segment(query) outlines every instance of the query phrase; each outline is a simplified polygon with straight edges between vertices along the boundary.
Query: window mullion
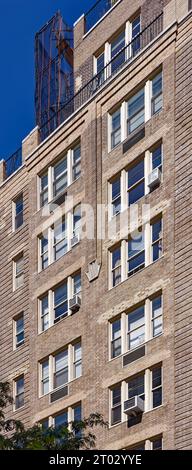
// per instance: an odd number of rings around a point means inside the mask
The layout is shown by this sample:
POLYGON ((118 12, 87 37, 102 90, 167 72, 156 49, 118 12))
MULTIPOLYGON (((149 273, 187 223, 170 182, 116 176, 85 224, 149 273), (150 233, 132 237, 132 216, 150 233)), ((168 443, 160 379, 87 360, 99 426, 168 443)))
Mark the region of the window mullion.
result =
POLYGON ((127 244, 126 240, 123 240, 121 243, 121 282, 122 282, 127 279, 127 244))
POLYGON ((146 368, 144 378, 144 382, 145 400, 145 412, 149 411, 152 407, 151 406, 151 372, 148 368, 147 370, 146 368))
POLYGON ((72 162, 73 154, 73 150, 69 149, 71 150, 68 150, 67 155, 67 186, 69 186, 72 182, 73 181, 72 174, 72 162))
POLYGON ((53 167, 50 166, 48 169, 48 202, 49 204, 52 200, 53 198, 53 167))
POLYGON ((127 350, 127 317, 126 313, 123 312, 121 316, 121 338, 122 350, 122 354, 125 354, 127 350))
POLYGON ((123 422, 127 421, 127 416, 124 412, 124 403, 127 399, 127 383, 124 381, 122 381, 121 386, 121 421, 123 422))
POLYGON ((151 313, 151 303, 150 299, 146 299, 145 304, 145 342, 149 341, 152 337, 152 330, 151 313))
POLYGON ((144 167, 145 183, 145 195, 147 195, 150 191, 148 184, 149 175, 151 171, 151 155, 150 151, 147 150, 145 153, 144 162, 144 167))
POLYGON ((144 234, 145 252, 145 266, 146 266, 150 265, 151 261, 151 229, 150 222, 147 222, 144 227, 144 234))
POLYGON ((145 85, 145 122, 147 122, 150 118, 151 120, 151 107, 152 89, 152 82, 149 80, 148 80, 145 85))
POLYGON ((68 350, 68 382, 70 382, 74 377, 74 346, 73 346, 70 344, 69 343, 68 350))
POLYGON ((122 143, 126 138, 127 134, 127 123, 126 125, 127 118, 126 113, 127 115, 127 108, 125 100, 121 105, 121 139, 122 143))

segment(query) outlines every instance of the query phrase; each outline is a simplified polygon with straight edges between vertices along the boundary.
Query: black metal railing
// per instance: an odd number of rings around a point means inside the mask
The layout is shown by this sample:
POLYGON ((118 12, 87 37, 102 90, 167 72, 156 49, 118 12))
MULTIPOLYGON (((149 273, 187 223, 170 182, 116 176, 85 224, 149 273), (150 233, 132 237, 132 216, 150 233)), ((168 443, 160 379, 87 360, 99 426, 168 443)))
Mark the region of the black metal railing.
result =
POLYGON ((157 17, 127 45, 116 54, 109 64, 108 64, 73 96, 55 115, 40 128, 40 140, 42 141, 47 137, 62 123, 68 118, 93 96, 109 78, 119 71, 123 67, 125 63, 128 63, 137 56, 139 52, 161 33, 163 29, 163 13, 162 13, 157 17))
POLYGON ((22 148, 19 148, 19 149, 7 159, 5 161, 5 174, 6 178, 7 178, 13 174, 22 164, 22 148))
POLYGON ((120 0, 98 0, 93 6, 85 15, 85 33, 89 31, 108 11, 120 0))

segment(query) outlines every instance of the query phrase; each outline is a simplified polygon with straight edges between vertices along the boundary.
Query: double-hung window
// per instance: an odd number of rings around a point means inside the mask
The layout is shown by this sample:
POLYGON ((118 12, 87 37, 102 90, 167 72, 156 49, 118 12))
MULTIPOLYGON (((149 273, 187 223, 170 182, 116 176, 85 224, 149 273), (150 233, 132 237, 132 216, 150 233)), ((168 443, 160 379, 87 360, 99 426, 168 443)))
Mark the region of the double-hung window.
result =
POLYGON ((144 159, 143 159, 129 169, 127 173, 127 178, 128 188, 127 193, 128 191, 128 206, 135 203, 137 201, 144 196, 145 192, 145 184, 144 163, 144 159))
POLYGON ((97 81, 96 85, 100 86, 104 81, 105 79, 105 69, 104 71, 105 63, 105 54, 103 50, 98 56, 94 58, 95 62, 95 68, 94 66, 95 72, 95 73, 97 76, 97 81))
POLYGON ((145 267, 145 236, 144 231, 140 230, 131 235, 128 241, 128 262, 127 260, 128 268, 128 277, 132 276, 134 274, 145 267))
POLYGON ((41 261, 40 270, 43 270, 47 268, 48 266, 48 232, 45 232, 45 233, 41 235, 39 240, 40 244, 40 259, 41 261))
POLYGON ((145 398, 145 394, 144 379, 144 374, 143 374, 133 378, 128 381, 128 399, 130 399, 136 396, 140 397, 144 402, 145 398))
POLYGON ((121 384, 120 384, 116 386, 111 390, 111 425, 113 425, 117 424, 121 422, 121 384))
POLYGON ((120 213, 121 211, 121 180, 120 176, 117 176, 112 182, 110 187, 111 191, 111 196, 112 212, 112 216, 114 216, 120 213))
POLYGON ((55 428, 59 428, 63 426, 64 427, 68 426, 68 411, 63 411, 63 412, 58 414, 54 416, 54 426, 55 428))
POLYGON ((112 113, 110 117, 111 121, 111 149, 115 148, 121 141, 121 108, 119 108, 114 112, 112 113))
POLYGON ((127 101, 127 133, 128 135, 132 133, 133 132, 145 122, 145 91, 143 87, 141 90, 140 90, 127 101))
POLYGON ((152 149, 151 156, 152 170, 156 169, 157 167, 162 173, 162 157, 163 159, 162 150, 162 146, 160 143, 153 151, 152 149))
POLYGON ((15 391, 14 395, 15 397, 15 410, 16 410, 24 406, 24 376, 18 377, 20 378, 15 379, 14 383, 15 391))
POLYGON ((139 346, 143 343, 145 342, 145 309, 144 305, 140 307, 139 307, 127 315, 128 331, 127 335, 128 341, 128 350, 134 349, 135 348, 139 346))
POLYGON ((14 231, 18 229, 19 227, 23 225, 23 194, 21 194, 16 200, 15 198, 14 205, 14 218, 13 225, 14 225, 13 229, 14 231))
POLYGON ((68 381, 68 349, 65 350, 55 355, 54 360, 54 371, 55 369, 54 376, 54 389, 59 387, 67 383, 68 381))
POLYGON ((162 218, 158 218, 158 219, 152 222, 151 225, 151 237, 152 255, 152 260, 153 262, 160 258, 162 255, 162 218))
POLYGON ((133 20, 131 24, 132 26, 132 57, 133 57, 140 51, 141 43, 141 34, 140 36, 141 28, 141 17, 139 16, 133 20))
POLYGON ((116 247, 111 253, 112 272, 112 285, 113 287, 117 285, 121 282, 121 247, 116 247))
POLYGON ((162 94, 162 71, 156 75, 152 80, 152 94, 151 107, 152 105, 151 114, 153 115, 159 112, 162 108, 162 99, 163 101, 162 94))
POLYGON ((24 314, 22 313, 14 320, 15 328, 15 347, 17 348, 21 346, 24 342, 24 314))
POLYGON ((155 337, 161 334, 162 334, 162 295, 158 295, 151 300, 152 318, 152 336, 155 337))
POLYGON ((73 213, 73 237, 77 237, 77 239, 80 239, 81 231, 81 204, 79 204, 74 208, 73 213))
POLYGON ((67 160, 67 156, 66 156, 59 161, 59 162, 54 165, 53 170, 53 197, 55 197, 65 190, 64 189, 68 186, 68 175, 67 160))
POLYGON ((76 378, 80 377, 82 374, 82 353, 81 342, 77 342, 79 343, 75 343, 73 347, 73 377, 76 378))
POLYGON ((72 279, 72 291, 74 297, 76 295, 81 296, 81 272, 79 272, 73 276, 72 279))
POLYGON ((41 363, 41 395, 45 395, 45 394, 49 393, 49 358, 41 363))
POLYGON ((111 358, 114 358, 120 355, 121 355, 121 319, 119 318, 111 323, 111 358))
POLYGON ((20 254, 14 261, 14 290, 15 290, 23 286, 24 282, 24 259, 23 254, 20 254))
POLYGON ((81 175, 81 147, 79 143, 77 146, 72 149, 72 180, 74 181, 78 179, 81 175))
POLYGON ((46 295, 41 298, 40 301, 40 307, 41 325, 41 331, 46 331, 49 327, 49 297, 47 293, 46 295))
POLYGON ((48 202, 48 170, 45 171, 40 177, 40 207, 41 207, 45 206, 48 202))
POLYGON ((67 281, 66 281, 54 289, 54 323, 67 316, 68 314, 68 294, 67 281))
POLYGON ((111 72, 112 74, 116 71, 121 67, 121 65, 125 63, 125 30, 123 30, 111 43, 111 72))
POLYGON ((54 247, 53 245, 54 253, 54 261, 58 260, 61 257, 67 252, 68 248, 67 226, 67 220, 64 216, 62 219, 62 221, 60 221, 54 225, 54 247))
POLYGON ((155 368, 151 370, 152 378, 152 408, 155 408, 161 405, 162 403, 162 367, 160 366, 155 368))

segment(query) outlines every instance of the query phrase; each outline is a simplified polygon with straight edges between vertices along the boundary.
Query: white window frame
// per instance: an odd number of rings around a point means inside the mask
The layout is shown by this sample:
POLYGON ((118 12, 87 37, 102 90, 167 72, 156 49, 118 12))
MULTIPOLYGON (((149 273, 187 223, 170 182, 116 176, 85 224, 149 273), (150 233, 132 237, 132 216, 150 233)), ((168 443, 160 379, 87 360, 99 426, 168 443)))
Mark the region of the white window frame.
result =
POLYGON ((73 377, 74 379, 78 378, 82 376, 82 344, 81 340, 73 344, 73 377), (75 354, 75 347, 78 345, 80 345, 80 359, 76 359, 75 354), (80 364, 80 375, 77 375, 76 372, 76 366, 79 366, 80 364))
POLYGON ((80 401, 79 403, 75 403, 74 405, 68 407, 61 410, 57 413, 44 418, 39 422, 39 424, 43 424, 41 423, 46 420, 48 421, 48 426, 50 427, 54 426, 55 421, 55 417, 60 414, 62 414, 66 412, 68 416, 68 428, 70 432, 71 430, 71 424, 74 419, 74 408, 78 407, 76 406, 81 406, 81 415, 82 413, 82 404, 80 401))
MULTIPOLYGON (((73 178, 73 150, 79 146, 80 146, 80 155, 82 149, 81 145, 81 141, 78 139, 67 151, 63 152, 61 156, 49 166, 46 170, 41 172, 37 177, 37 190, 38 188, 37 195, 37 210, 43 209, 47 204, 43 206, 41 206, 41 178, 44 174, 48 173, 48 204, 52 202, 59 197, 59 195, 63 194, 66 190, 74 181, 78 180, 80 176, 75 180, 73 178), (54 188, 54 167, 60 162, 64 159, 65 157, 67 161, 67 167, 65 171, 63 172, 62 177, 66 172, 67 174, 67 183, 66 188, 65 188, 55 196, 54 195, 53 186, 54 188)), ((80 157, 79 161, 81 165, 81 159, 80 157)), ((60 174, 60 176, 58 179, 62 176, 60 174)))
POLYGON ((15 291, 23 287, 24 285, 24 257, 23 253, 19 253, 13 260, 13 291, 15 291), (23 264, 23 269, 19 275, 17 273, 17 262, 21 260, 22 258, 23 264), (20 278, 22 278, 22 280, 21 284, 18 285, 18 281, 16 281, 20 278))
POLYGON ((24 345, 25 339, 25 335, 24 318, 24 312, 21 312, 20 314, 13 318, 13 350, 19 350, 22 345, 24 345), (23 340, 19 343, 17 343, 17 334, 18 336, 17 329, 17 321, 21 318, 23 318, 23 340))
POLYGON ((14 377, 13 386, 13 395, 14 399, 13 406, 13 411, 17 411, 22 409, 25 405, 25 379, 24 374, 21 374, 21 375, 15 378, 14 377), (20 379, 23 379, 23 393, 22 391, 19 395, 17 392, 17 384, 20 379), (23 405, 19 407, 16 406, 17 397, 20 395, 23 395, 23 405))
POLYGON ((49 358, 45 359, 40 363, 40 395, 41 397, 46 395, 49 394, 50 390, 50 363, 49 358), (48 377, 47 375, 44 379, 43 376, 43 365, 44 363, 48 363, 48 377), (44 393, 43 392, 43 388, 44 384, 47 380, 48 382, 48 392, 44 393))
MULTIPOLYGON (((128 188, 128 177, 129 167, 127 167, 122 169, 120 174, 112 178, 108 182, 108 199, 109 207, 108 216, 109 222, 120 213, 113 215, 112 187, 113 182, 119 177, 120 179, 120 187, 121 209, 120 214, 129 207, 128 200, 128 196, 127 194, 130 189, 138 184, 139 180, 132 187, 128 188)), ((133 168, 135 163, 135 167, 143 157, 144 163, 144 193, 143 197, 149 194, 150 190, 148 186, 149 175, 151 174, 152 170, 152 155, 154 150, 161 147, 161 153, 162 159, 161 163, 162 171, 163 176, 163 142, 158 142, 151 148, 135 159, 132 163, 130 168, 133 168)), ((143 198, 141 198, 134 204, 136 204, 143 198)))
POLYGON ((128 336, 128 316, 137 309, 142 306, 144 307, 144 312, 145 324, 144 322, 145 330, 145 340, 141 345, 145 344, 149 341, 154 340, 162 335, 163 335, 163 295, 162 291, 158 291, 151 296, 143 300, 141 304, 134 305, 129 311, 121 313, 119 317, 115 317, 110 320, 108 325, 109 327, 109 336, 108 334, 109 342, 109 361, 116 359, 116 358, 133 351, 141 346, 140 345, 128 350, 127 334, 128 336), (153 327, 152 308, 152 304, 153 300, 160 297, 161 297, 161 304, 162 306, 161 311, 162 321, 162 330, 159 335, 153 336, 153 327), (118 320, 121 320, 121 329, 119 338, 121 338, 121 354, 115 357, 112 357, 112 329, 113 323, 118 320))
MULTIPOLYGON (((68 315, 59 320, 61 321, 68 317, 72 315, 72 312, 69 307, 69 300, 71 300, 74 296, 74 277, 78 274, 82 275, 80 270, 79 271, 70 276, 69 276, 60 283, 56 285, 48 291, 47 291, 40 296, 39 295, 38 302, 38 334, 44 333, 46 331, 60 321, 54 323, 54 292, 56 288, 60 285, 65 282, 67 283, 67 288, 68 310, 68 315), (42 330, 42 304, 42 300, 47 294, 48 296, 48 302, 49 326, 46 330, 42 330)), ((82 286, 78 294, 81 298, 81 292, 82 286)), ((82 276, 81 277, 81 283, 82 281, 82 276)))
POLYGON ((12 202, 12 231, 15 232, 21 228, 23 226, 24 220, 23 221, 24 215, 24 203, 23 194, 22 192, 17 196, 16 196, 12 202), (16 214, 16 205, 18 200, 21 199, 22 197, 23 206, 22 211, 19 212, 19 214, 16 214), (22 224, 17 227, 16 226, 16 217, 20 214, 22 214, 22 224))
MULTIPOLYGON (((127 97, 126 99, 116 105, 113 109, 108 112, 108 154, 120 145, 127 137, 131 137, 133 135, 139 130, 140 126, 130 133, 128 133, 127 128, 127 103, 129 99, 135 96, 140 90, 144 89, 144 121, 143 126, 147 122, 152 118, 152 82, 153 78, 160 73, 159 69, 153 76, 146 80, 144 84, 127 97), (121 139, 119 143, 114 147, 112 147, 111 142, 112 124, 112 120, 111 116, 117 109, 121 109, 120 110, 121 119, 120 117, 121 125, 121 139)), ((162 100, 163 98, 163 85, 162 87, 162 100)), ((163 75, 163 69, 162 71, 162 77, 163 75)), ((161 108, 159 112, 163 109, 161 108)))

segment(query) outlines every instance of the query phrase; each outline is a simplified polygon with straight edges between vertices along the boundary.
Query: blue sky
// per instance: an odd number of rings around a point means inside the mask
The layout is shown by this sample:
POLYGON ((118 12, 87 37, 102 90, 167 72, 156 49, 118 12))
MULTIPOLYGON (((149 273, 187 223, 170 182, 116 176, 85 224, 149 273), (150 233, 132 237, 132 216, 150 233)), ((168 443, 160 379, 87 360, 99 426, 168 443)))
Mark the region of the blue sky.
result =
POLYGON ((22 139, 27 135, 34 126, 35 122, 34 113, 34 40, 35 34, 53 15, 57 10, 61 11, 65 20, 71 25, 82 13, 87 11, 95 2, 95 0, 0 0, 0 16, 1 20, 0 37, 0 105, 1 109, 0 114, 0 159, 5 158, 10 155, 20 147, 22 139))

